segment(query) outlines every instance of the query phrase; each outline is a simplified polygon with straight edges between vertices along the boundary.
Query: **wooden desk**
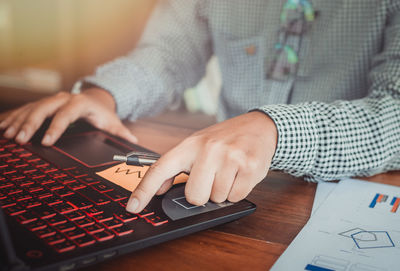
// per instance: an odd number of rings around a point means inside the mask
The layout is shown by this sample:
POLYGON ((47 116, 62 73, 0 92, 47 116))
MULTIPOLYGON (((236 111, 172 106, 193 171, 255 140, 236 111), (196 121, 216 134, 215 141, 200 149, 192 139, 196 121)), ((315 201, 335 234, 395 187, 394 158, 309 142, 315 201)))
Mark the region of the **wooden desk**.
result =
MULTIPOLYGON (((316 187, 316 183, 310 183, 279 172, 270 172, 265 180, 256 186, 248 198, 257 205, 257 211, 253 214, 237 221, 139 251, 85 269, 86 271, 133 270, 250 270, 268 270, 278 258, 306 223, 310 215, 316 187)), ((139 139, 141 145, 160 153, 164 153, 177 144, 184 138, 194 132, 195 128, 183 128, 187 125, 168 125, 150 119, 129 125, 133 132, 139 139)), ((391 172, 364 179, 371 181, 395 185, 400 185, 400 172, 391 172)))
MULTIPOLYGON (((310 183, 279 172, 270 172, 265 180, 255 187, 248 199, 257 205, 257 211, 253 214, 237 221, 175 240, 171 241, 137 252, 119 257, 113 260, 91 267, 86 270, 181 270, 268 270, 278 258, 306 223, 310 215, 316 187, 316 183, 310 183)), ((195 130, 147 121, 140 121, 130 126, 142 145, 160 153, 164 153, 184 139, 195 130)), ((391 184, 400 184, 400 172, 394 172, 363 179, 377 182, 391 184)))

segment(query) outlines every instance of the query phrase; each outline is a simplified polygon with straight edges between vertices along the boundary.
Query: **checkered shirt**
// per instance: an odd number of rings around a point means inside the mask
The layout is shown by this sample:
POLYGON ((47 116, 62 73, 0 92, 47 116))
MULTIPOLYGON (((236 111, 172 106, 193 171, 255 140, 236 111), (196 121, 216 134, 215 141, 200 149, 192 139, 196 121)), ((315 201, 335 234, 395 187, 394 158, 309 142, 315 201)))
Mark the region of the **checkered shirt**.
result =
POLYGON ((117 112, 121 118, 132 120, 160 112, 186 89, 195 85, 204 74, 207 62, 212 55, 217 55, 222 74, 223 86, 219 101, 218 119, 222 120, 253 110, 259 110, 269 115, 274 121, 278 130, 278 143, 271 167, 311 180, 331 180, 351 176, 366 176, 400 168, 400 0, 313 0, 312 4, 318 15, 310 30, 301 37, 297 75, 285 81, 267 80, 266 72, 272 60, 280 22, 280 14, 285 0, 161 0, 156 7, 137 47, 130 53, 98 68, 95 74, 83 80, 99 86, 112 93, 117 105, 117 112))

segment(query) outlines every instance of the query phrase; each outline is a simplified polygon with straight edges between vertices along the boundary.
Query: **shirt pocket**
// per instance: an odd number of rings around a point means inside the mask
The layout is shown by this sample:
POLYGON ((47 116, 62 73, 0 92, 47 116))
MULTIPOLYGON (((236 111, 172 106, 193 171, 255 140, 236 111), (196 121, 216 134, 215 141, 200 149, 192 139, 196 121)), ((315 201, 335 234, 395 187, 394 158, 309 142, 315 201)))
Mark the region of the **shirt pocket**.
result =
POLYGON ((224 88, 230 91, 234 91, 234 90, 246 92, 252 90, 261 88, 264 80, 265 44, 265 38, 262 36, 255 36, 243 38, 239 38, 228 34, 221 34, 215 38, 215 51, 219 61, 222 75, 224 88))

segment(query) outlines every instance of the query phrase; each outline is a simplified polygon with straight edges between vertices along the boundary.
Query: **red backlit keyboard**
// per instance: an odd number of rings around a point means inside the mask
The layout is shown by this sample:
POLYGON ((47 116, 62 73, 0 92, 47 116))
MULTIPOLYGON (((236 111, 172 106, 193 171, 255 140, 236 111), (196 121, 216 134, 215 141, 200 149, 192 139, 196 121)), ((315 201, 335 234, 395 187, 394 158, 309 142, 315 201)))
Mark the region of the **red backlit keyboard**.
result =
POLYGON ((18 222, 59 253, 65 252, 92 245, 98 242, 103 242, 127 235, 134 234, 135 222, 142 220, 153 226, 159 226, 168 222, 167 218, 148 209, 138 214, 132 214, 125 211, 125 207, 130 193, 126 191, 122 191, 94 176, 89 175, 78 168, 59 168, 14 142, 0 137, 0 205, 4 212, 18 222))

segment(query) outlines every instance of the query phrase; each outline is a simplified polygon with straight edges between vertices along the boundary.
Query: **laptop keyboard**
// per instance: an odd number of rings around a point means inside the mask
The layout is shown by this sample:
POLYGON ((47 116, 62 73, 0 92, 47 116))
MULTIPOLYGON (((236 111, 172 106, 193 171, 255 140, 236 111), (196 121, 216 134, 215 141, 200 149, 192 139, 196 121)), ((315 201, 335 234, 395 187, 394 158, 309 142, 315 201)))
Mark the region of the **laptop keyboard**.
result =
POLYGON ((140 219, 144 220, 151 226, 155 227, 160 226, 168 222, 167 218, 150 210, 144 210, 138 214, 126 213, 125 208, 130 192, 118 190, 106 183, 101 182, 98 177, 89 175, 78 168, 59 168, 50 162, 45 160, 21 146, 0 136, 0 205, 4 212, 34 234, 59 253, 70 251, 83 247, 90 246, 99 242, 105 242, 122 236, 134 234, 135 224, 140 219))

